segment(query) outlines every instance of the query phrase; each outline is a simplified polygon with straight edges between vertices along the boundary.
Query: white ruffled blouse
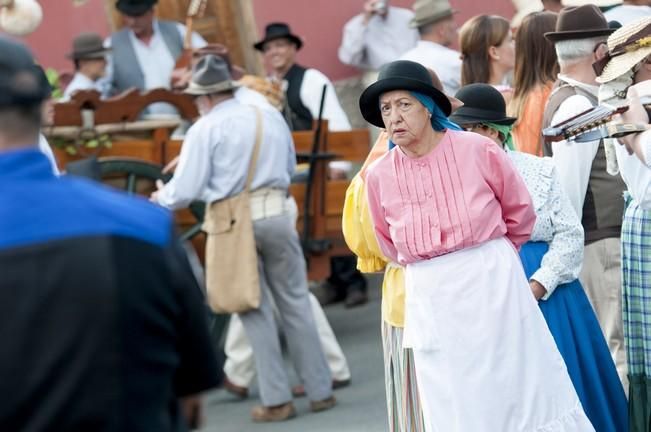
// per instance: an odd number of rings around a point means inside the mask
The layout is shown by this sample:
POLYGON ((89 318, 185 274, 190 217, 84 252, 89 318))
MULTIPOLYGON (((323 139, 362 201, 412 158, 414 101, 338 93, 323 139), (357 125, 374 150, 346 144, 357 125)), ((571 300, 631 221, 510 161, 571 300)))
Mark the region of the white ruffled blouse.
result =
POLYGON ((584 240, 584 232, 580 221, 561 185, 551 158, 542 158, 519 152, 509 151, 508 155, 526 184, 533 202, 537 219, 530 240, 549 243, 549 249, 542 259, 541 266, 529 279, 538 281, 546 288, 547 293, 541 300, 547 300, 558 286, 575 280, 578 276, 583 262, 584 240))

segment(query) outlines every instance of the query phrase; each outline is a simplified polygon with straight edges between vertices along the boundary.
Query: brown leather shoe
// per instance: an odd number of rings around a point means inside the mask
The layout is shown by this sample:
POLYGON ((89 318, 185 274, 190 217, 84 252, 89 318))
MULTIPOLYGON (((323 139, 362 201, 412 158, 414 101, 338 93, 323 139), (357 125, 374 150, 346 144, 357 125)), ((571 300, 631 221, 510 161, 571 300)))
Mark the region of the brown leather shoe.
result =
POLYGON ((320 401, 310 401, 310 408, 312 412, 319 412, 331 409, 336 405, 336 397, 332 396, 328 398, 320 401))
POLYGON ((227 377, 224 377, 224 381, 223 383, 225 390, 226 390, 233 395, 241 399, 246 399, 248 396, 248 388, 246 387, 239 386, 230 381, 227 377))
MULTIPOLYGON (((291 388, 293 397, 302 397, 306 396, 306 392, 303 385, 297 385, 291 388)), ((333 390, 345 387, 351 384, 350 378, 345 380, 332 380, 332 388, 333 390)))
POLYGON ((278 422, 290 419, 296 416, 296 412, 292 402, 288 402, 288 403, 281 405, 271 407, 261 406, 255 406, 251 411, 251 416, 254 422, 278 422))

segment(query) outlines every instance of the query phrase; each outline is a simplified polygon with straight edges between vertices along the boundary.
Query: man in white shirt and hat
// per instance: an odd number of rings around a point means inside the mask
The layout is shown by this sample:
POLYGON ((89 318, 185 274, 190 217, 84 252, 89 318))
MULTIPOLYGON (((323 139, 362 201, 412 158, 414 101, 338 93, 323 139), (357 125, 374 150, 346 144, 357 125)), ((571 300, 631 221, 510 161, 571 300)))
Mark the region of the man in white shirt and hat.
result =
POLYGON ((62 100, 63 101, 69 100, 72 95, 77 91, 82 90, 95 90, 103 94, 103 90, 100 84, 100 79, 104 76, 107 62, 106 56, 111 50, 104 47, 102 38, 98 34, 92 33, 82 33, 73 40, 73 50, 66 56, 74 62, 76 72, 72 80, 66 88, 62 100))
POLYGON ((194 66, 192 78, 186 92, 192 95, 202 117, 189 129, 182 147, 178 166, 171 181, 152 195, 152 199, 165 207, 173 209, 185 207, 195 200, 211 203, 235 196, 243 191, 256 140, 256 120, 261 116, 262 137, 251 185, 251 215, 260 270, 260 307, 239 315, 253 349, 262 405, 252 408, 251 415, 256 422, 283 421, 296 415, 291 390, 283 362, 277 326, 269 298, 273 295, 294 365, 303 379, 311 410, 317 412, 332 408, 336 403, 332 390, 332 378, 319 339, 309 302, 305 261, 287 201, 288 188, 295 165, 295 155, 291 135, 286 125, 276 113, 242 104, 233 96, 237 85, 232 79, 227 63, 220 56, 206 55, 194 66))
POLYGON ((414 16, 409 26, 417 29, 420 35, 420 39, 415 47, 403 54, 400 59, 413 61, 435 71, 440 78, 446 94, 455 94, 461 86, 461 61, 459 52, 449 48, 457 40, 457 28, 454 18, 455 11, 447 0, 418 0, 413 4, 414 16))
POLYGON ((342 40, 338 53, 339 58, 342 63, 356 67, 362 70, 372 72, 374 76, 383 65, 397 59, 407 51, 415 46, 419 38, 418 32, 409 26, 414 15, 412 11, 390 5, 388 0, 365 0, 363 7, 363 12, 350 19, 344 26, 342 40))

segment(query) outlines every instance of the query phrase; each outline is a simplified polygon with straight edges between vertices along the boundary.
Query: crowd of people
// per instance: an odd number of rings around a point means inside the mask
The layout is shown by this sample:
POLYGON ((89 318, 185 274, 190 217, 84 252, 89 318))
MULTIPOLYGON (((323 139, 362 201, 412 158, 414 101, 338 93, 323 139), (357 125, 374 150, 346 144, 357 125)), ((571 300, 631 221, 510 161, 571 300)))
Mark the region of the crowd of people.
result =
MULTIPOLYGON (((262 38, 249 48, 260 52, 269 74, 258 78, 232 63, 226 48, 191 34, 193 56, 190 68, 175 70, 187 29, 181 24, 155 18, 156 0, 116 0, 125 27, 105 38, 91 32, 78 35, 68 56, 76 71, 60 102, 68 101, 80 90, 97 90, 103 98, 132 89, 176 88, 191 97, 200 115, 185 133, 180 155, 168 168, 173 179, 157 185, 149 203, 61 173, 40 127, 51 120, 51 88, 25 45, 0 36, 0 286, 0 332, 5 333, 0 390, 13 397, 0 406, 0 430, 181 430, 201 424, 201 393, 220 384, 244 400, 255 378, 261 403, 250 411, 253 422, 285 421, 298 414, 292 399, 306 395, 312 413, 336 407, 334 390, 351 384, 351 369, 321 306, 341 300, 352 308, 368 301, 365 273, 383 272, 381 328, 389 431, 651 432, 650 358, 651 290, 651 135, 646 99, 651 93, 651 3, 630 0, 605 11, 593 4, 564 8, 561 1, 547 1, 515 20, 488 14, 475 15, 457 28, 457 12, 447 0, 415 0, 411 11, 382 0, 364 0, 361 13, 344 24, 338 55, 341 62, 361 69, 364 86, 358 105, 376 140, 360 170, 341 160, 329 163, 330 177, 351 178, 343 210, 342 231, 353 256, 332 257, 331 276, 311 292, 296 224, 298 207, 287 189, 305 170, 297 164, 291 132, 312 129, 316 119, 326 119, 332 132, 352 129, 332 83, 322 71, 296 63, 305 41, 284 22, 268 23, 262 38), (598 106, 628 107, 612 124, 638 125, 635 132, 616 137, 603 132, 579 143, 567 135, 551 141, 541 131, 574 119, 598 106), (175 239, 170 211, 205 201, 206 277, 197 278, 185 247, 175 239), (225 342, 223 371, 208 332, 208 307, 232 314, 225 342), (237 237, 251 242, 250 261, 218 248, 237 237), (291 387, 278 334, 282 334, 301 385, 291 387), (228 265, 254 282, 216 283, 228 265), (238 306, 214 301, 215 290, 238 306)), ((170 104, 152 104, 145 115, 176 114, 170 104)))

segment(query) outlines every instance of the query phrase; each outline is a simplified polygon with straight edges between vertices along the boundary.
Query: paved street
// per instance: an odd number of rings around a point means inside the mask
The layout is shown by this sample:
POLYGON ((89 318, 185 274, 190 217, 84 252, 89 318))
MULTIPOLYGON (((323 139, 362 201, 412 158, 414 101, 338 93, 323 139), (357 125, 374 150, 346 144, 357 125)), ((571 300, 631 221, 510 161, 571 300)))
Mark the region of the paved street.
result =
MULTIPOLYGON (((382 353, 380 331, 380 317, 379 278, 374 277, 369 286, 371 300, 367 305, 349 310, 340 305, 327 307, 325 311, 348 359, 352 374, 352 383, 349 387, 335 391, 339 403, 333 410, 315 414, 310 413, 308 399, 302 398, 294 401, 299 415, 290 421, 273 424, 256 424, 251 422, 249 412, 252 406, 259 402, 253 388, 254 395, 245 401, 238 401, 223 390, 215 391, 207 397, 207 420, 204 432, 333 432, 381 432, 386 430, 386 412, 384 390, 382 353)), ((297 383, 296 375, 292 375, 292 384, 297 383)))

